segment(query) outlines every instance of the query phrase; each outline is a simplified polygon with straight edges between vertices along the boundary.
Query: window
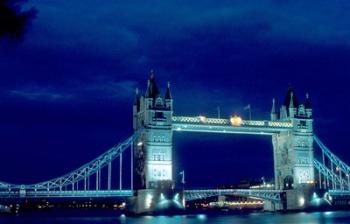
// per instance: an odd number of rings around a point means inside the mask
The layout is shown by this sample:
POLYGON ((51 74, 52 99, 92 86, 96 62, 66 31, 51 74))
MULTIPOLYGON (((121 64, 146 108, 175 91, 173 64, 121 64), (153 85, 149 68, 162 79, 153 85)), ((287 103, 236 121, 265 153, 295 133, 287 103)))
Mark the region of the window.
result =
POLYGON ((162 112, 155 112, 155 118, 165 118, 164 115, 164 113, 162 112))
POLYGON ((154 153, 152 158, 153 158, 154 161, 165 161, 165 153, 154 153))
POLYGON ((302 127, 306 127, 306 121, 305 120, 301 120, 300 123, 301 128, 302 127))

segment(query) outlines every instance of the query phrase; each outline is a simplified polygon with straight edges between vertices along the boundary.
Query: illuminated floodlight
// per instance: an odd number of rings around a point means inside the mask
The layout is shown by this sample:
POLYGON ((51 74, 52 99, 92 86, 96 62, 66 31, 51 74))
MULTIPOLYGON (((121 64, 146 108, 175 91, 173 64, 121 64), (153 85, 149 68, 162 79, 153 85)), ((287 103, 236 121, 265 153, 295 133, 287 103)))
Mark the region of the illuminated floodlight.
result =
POLYGON ((206 123, 207 121, 207 120, 206 116, 201 115, 200 114, 199 119, 202 123, 206 123))
POLYGON ((145 207, 148 209, 151 207, 153 196, 152 194, 147 194, 146 196, 145 203, 145 207))
POLYGON ((235 115, 231 117, 230 120, 232 126, 238 126, 242 125, 242 118, 236 115, 235 115))
POLYGON ((173 200, 178 201, 179 199, 179 193, 176 193, 173 200))
POLYGON ((165 197, 163 193, 161 193, 160 198, 161 201, 165 200, 165 197))
POLYGON ((302 206, 300 207, 304 206, 305 202, 305 198, 301 196, 300 198, 299 196, 298 203, 299 201, 299 206, 302 206))
POLYGON ((197 217, 199 220, 204 220, 208 217, 204 214, 198 214, 197 217))

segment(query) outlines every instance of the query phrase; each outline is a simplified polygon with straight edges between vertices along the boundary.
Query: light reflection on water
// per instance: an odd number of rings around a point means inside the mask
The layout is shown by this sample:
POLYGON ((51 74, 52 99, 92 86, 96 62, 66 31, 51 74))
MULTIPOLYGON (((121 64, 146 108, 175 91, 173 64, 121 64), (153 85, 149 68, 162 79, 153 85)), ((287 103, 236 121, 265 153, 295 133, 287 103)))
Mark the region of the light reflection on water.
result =
POLYGON ((322 212, 304 213, 306 212, 284 214, 276 213, 256 213, 232 215, 208 214, 210 215, 202 214, 171 216, 153 216, 133 217, 117 214, 115 216, 110 214, 106 216, 105 213, 99 217, 97 213, 90 217, 85 217, 81 214, 72 217, 72 215, 66 217, 60 213, 52 214, 48 213, 42 214, 35 213, 30 215, 26 214, 15 217, 0 217, 0 224, 26 223, 27 224, 47 224, 45 223, 63 224, 124 224, 128 223, 133 224, 192 224, 196 223, 209 224, 223 224, 229 223, 250 224, 272 223, 281 224, 292 224, 296 223, 309 224, 325 223, 327 224, 350 223, 350 211, 336 211, 332 212, 322 212))

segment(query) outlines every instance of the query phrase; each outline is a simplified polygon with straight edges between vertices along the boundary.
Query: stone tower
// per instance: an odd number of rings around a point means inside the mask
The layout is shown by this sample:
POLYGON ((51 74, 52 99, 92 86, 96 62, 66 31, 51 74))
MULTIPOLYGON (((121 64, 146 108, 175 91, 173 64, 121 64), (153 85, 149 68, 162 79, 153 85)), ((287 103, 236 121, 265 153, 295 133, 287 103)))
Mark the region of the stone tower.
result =
POLYGON ((311 104, 308 94, 304 103, 299 103, 295 94, 292 88, 289 88, 286 95, 284 102, 280 109, 279 116, 275 108, 275 103, 273 100, 273 107, 271 113, 271 119, 275 121, 288 121, 292 123, 292 130, 281 132, 272 136, 274 158, 275 188, 279 190, 287 190, 287 198, 289 190, 294 191, 293 195, 288 198, 288 209, 299 209, 307 206, 307 200, 309 195, 308 191, 314 188, 314 177, 313 154, 313 121, 311 104))
MULTIPOLYGON (((157 203, 162 200, 170 200, 170 198, 175 196, 175 186, 173 176, 172 141, 172 127, 173 101, 170 90, 170 84, 167 85, 165 94, 162 96, 156 82, 154 73, 152 70, 147 85, 147 89, 144 95, 140 94, 137 89, 133 109, 133 127, 135 132, 138 131, 141 133, 139 138, 134 144, 134 189, 137 190, 137 203, 136 207, 137 213, 148 212, 155 210, 159 210, 157 203)), ((171 201, 181 201, 178 193, 176 198, 171 201)), ((181 207, 180 204, 177 202, 177 206, 181 207)), ((171 202, 166 205, 171 205, 171 202)), ((180 193, 182 198, 182 191, 180 193)))

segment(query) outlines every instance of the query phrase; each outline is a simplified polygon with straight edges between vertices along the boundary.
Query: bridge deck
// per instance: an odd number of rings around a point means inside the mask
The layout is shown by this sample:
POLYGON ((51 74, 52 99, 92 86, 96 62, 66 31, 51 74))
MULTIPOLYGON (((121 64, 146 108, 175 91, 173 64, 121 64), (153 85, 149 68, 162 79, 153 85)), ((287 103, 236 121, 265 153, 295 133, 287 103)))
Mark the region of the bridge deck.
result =
POLYGON ((94 190, 90 190, 86 191, 82 190, 83 191, 28 191, 23 194, 17 191, 4 192, 0 192, 0 197, 3 198, 92 198, 123 197, 129 197, 134 195, 134 191, 132 190, 100 190, 96 191, 94 190))
POLYGON ((204 190, 185 190, 185 195, 186 201, 196 200, 205 198, 210 197, 224 195, 237 195, 241 196, 254 197, 262 199, 270 200, 271 201, 280 202, 281 200, 281 194, 284 192, 280 190, 274 190, 252 189, 206 189, 204 190))
POLYGON ((278 133, 283 131, 287 131, 292 129, 292 123, 288 121, 283 122, 279 121, 250 120, 241 120, 237 123, 232 124, 230 119, 209 118, 197 117, 179 117, 175 116, 172 118, 173 124, 173 130, 176 131, 201 132, 210 133, 221 133, 244 134, 250 134, 271 135, 274 133, 278 133))

